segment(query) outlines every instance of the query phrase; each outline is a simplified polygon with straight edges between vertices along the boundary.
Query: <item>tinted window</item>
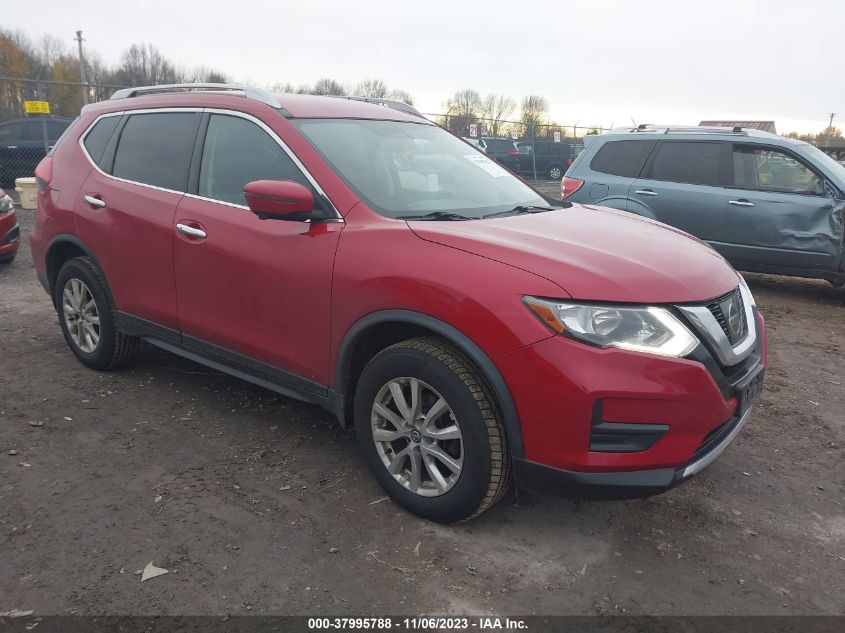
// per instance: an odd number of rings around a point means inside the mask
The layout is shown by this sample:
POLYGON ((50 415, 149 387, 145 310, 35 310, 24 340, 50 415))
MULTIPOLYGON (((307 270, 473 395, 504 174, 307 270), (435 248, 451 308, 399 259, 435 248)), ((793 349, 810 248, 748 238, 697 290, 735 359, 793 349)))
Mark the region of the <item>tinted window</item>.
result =
POLYGON ((26 141, 44 141, 44 133, 46 129, 46 121, 40 121, 36 119, 32 119, 25 122, 22 139, 26 141))
MULTIPOLYGON (((243 193, 244 186, 249 182, 259 180, 292 180, 304 185, 315 194, 313 188, 301 171, 273 138, 257 125, 242 118, 223 115, 212 115, 209 122, 201 163, 198 194, 204 197, 242 205, 246 205, 243 193)), ((315 196, 315 206, 319 206, 319 201, 315 196)))
POLYGON ((589 167, 594 171, 614 175, 632 178, 638 177, 645 163, 655 144, 654 140, 626 140, 622 141, 610 141, 601 146, 597 153, 593 158, 589 167))
POLYGON ((4 142, 16 140, 20 140, 23 133, 24 122, 20 121, 13 121, 0 125, 0 138, 4 142))
POLYGON ((83 142, 84 146, 94 162, 99 165, 109 141, 121 118, 120 116, 110 116, 99 120, 87 134, 83 142))
POLYGON ((185 190, 199 115, 194 113, 156 113, 134 115, 130 116, 121 134, 114 162, 113 176, 177 191, 185 190))
POLYGON ((49 138, 52 140, 58 139, 64 132, 69 126, 71 122, 70 120, 53 120, 49 122, 47 127, 49 138))
POLYGON ((721 143, 705 142, 670 141, 661 143, 654 158, 651 175, 651 179, 673 182, 706 185, 720 185, 720 159, 722 151, 721 143))

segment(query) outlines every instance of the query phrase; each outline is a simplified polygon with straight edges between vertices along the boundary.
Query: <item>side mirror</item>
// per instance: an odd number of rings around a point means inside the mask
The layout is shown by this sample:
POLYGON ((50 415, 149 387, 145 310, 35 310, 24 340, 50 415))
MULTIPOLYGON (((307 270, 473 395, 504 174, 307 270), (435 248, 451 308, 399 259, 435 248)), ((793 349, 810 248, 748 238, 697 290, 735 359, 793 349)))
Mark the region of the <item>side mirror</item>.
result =
POLYGON ((247 183, 244 187, 244 194, 246 202, 251 211, 257 215, 261 220, 270 219, 296 221, 319 220, 325 218, 322 213, 314 210, 314 199, 312 194, 307 188, 300 184, 289 180, 261 180, 247 183))

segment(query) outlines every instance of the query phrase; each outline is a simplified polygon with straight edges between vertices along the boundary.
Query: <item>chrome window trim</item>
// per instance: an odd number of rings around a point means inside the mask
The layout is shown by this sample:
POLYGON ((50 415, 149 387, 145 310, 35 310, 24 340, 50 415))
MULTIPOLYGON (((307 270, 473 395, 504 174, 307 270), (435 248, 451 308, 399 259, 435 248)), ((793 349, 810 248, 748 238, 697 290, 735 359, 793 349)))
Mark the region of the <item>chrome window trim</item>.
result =
POLYGON ((738 285, 743 301, 748 330, 745 339, 733 347, 715 317, 706 306, 676 306, 692 323, 699 334, 707 338, 713 347, 720 363, 725 366, 735 365, 748 357, 755 347, 757 339, 756 324, 753 311, 752 298, 750 294, 743 284, 738 285))
POLYGON ((102 119, 107 117, 140 114, 163 113, 204 113, 234 116, 247 120, 257 125, 273 139, 288 156, 318 193, 328 204, 335 217, 323 220, 327 222, 344 222, 343 217, 310 172, 278 135, 261 120, 249 114, 238 111, 218 108, 180 107, 160 108, 130 109, 115 112, 110 112, 99 115, 88 127, 80 137, 78 143, 87 160, 101 175, 119 182, 136 185, 156 190, 216 203, 236 208, 250 210, 247 206, 214 199, 182 191, 178 191, 149 184, 122 178, 104 172, 91 157, 84 144, 84 140, 98 122, 102 119))

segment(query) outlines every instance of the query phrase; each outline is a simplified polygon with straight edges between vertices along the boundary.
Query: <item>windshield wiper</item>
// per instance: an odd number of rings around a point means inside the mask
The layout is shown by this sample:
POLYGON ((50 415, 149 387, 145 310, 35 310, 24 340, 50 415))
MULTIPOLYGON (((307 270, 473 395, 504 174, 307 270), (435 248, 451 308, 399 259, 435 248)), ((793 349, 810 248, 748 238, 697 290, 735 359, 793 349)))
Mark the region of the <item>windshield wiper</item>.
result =
POLYGON ((482 219, 484 219, 509 215, 541 213, 542 212, 555 210, 558 207, 550 207, 535 205, 518 205, 509 210, 492 213, 482 216, 482 219))
POLYGON ((421 215, 414 215, 398 216, 397 219, 410 220, 427 220, 450 221, 474 220, 479 218, 473 217, 465 216, 458 213, 445 211, 437 211, 421 215))

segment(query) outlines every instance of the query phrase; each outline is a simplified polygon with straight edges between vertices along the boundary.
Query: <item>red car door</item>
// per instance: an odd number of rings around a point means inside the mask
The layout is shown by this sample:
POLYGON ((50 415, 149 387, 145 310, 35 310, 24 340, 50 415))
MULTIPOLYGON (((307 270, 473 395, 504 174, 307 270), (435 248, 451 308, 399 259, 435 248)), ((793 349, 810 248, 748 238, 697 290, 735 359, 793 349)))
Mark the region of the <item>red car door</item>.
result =
POLYGON ((102 117, 86 134, 83 141, 89 159, 95 162, 97 169, 92 169, 73 203, 77 216, 77 235, 96 253, 112 291, 116 308, 124 313, 177 331, 176 290, 173 274, 172 227, 177 205, 186 188, 191 157, 201 116, 199 112, 170 112, 131 114, 119 130, 114 130, 119 116, 102 117), (105 146, 113 132, 118 135, 107 152, 105 146))
POLYGON ((291 157, 282 142, 268 127, 245 115, 214 113, 208 117, 200 163, 196 176, 196 194, 186 195, 179 204, 174 223, 174 254, 179 320, 184 344, 262 373, 278 382, 287 383, 320 393, 328 382, 330 349, 330 303, 333 262, 342 222, 310 223, 260 219, 245 206, 243 186, 254 180, 295 180, 313 191, 316 203, 329 205, 291 157))

